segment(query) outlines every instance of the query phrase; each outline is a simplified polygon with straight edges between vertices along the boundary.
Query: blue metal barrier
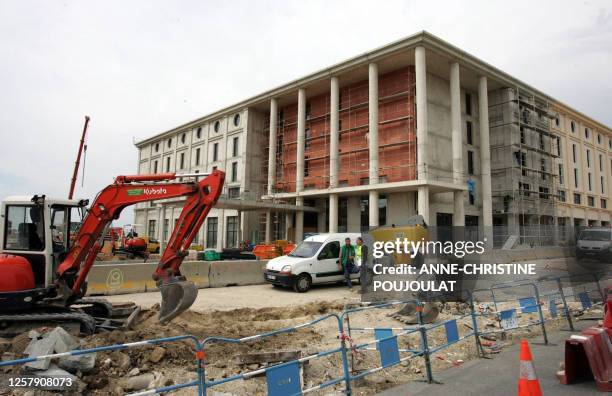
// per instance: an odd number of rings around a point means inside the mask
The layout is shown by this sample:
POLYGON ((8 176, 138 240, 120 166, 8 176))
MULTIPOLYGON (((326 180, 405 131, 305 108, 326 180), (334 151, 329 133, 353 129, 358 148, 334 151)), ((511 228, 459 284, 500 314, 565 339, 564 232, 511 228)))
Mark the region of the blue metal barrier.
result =
POLYGON ((246 380, 257 375, 265 374, 267 383, 268 395, 275 396, 299 395, 328 387, 345 381, 347 395, 351 394, 350 381, 346 381, 349 375, 346 350, 345 338, 342 321, 337 314, 331 313, 303 324, 238 339, 221 337, 208 337, 201 342, 202 350, 210 343, 228 343, 237 344, 251 342, 278 335, 297 331, 303 328, 311 326, 328 319, 335 318, 337 322, 340 341, 340 347, 329 350, 322 351, 312 355, 248 372, 233 375, 217 380, 206 382, 205 370, 202 374, 202 387, 204 396, 208 389, 221 384, 239 380, 246 380), (343 375, 307 389, 302 389, 300 374, 300 364, 310 360, 330 355, 340 353, 343 365, 343 375))
POLYGON ((121 344, 117 344, 86 349, 79 349, 61 353, 43 355, 0 362, 0 367, 19 365, 42 360, 66 357, 71 356, 77 356, 106 351, 122 350, 149 345, 159 345, 164 343, 175 342, 185 340, 190 340, 194 342, 195 350, 196 370, 198 374, 198 379, 190 382, 167 386, 136 393, 129 396, 135 396, 156 394, 191 387, 197 387, 199 395, 202 395, 203 388, 202 386, 204 377, 203 364, 203 355, 200 353, 203 346, 195 336, 191 335, 182 335, 180 336, 168 337, 121 344))

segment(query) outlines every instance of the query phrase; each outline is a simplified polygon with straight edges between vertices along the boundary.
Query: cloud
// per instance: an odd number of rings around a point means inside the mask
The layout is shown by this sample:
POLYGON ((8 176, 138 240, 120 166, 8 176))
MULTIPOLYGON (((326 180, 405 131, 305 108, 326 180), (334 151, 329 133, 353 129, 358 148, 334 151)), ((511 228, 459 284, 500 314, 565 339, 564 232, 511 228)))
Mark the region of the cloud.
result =
POLYGON ((189 1, 173 2, 149 1, 29 1, 0 2, 0 88, 0 133, 3 163, 0 173, 0 195, 43 193, 61 197, 66 196, 84 115, 92 116, 88 145, 85 185, 76 195, 91 198, 117 175, 137 172, 137 154, 132 141, 151 136, 321 68, 421 30, 427 30, 611 126, 612 115, 609 111, 612 88, 611 20, 612 6, 606 1, 495 2, 387 1, 238 1, 216 2, 189 1))

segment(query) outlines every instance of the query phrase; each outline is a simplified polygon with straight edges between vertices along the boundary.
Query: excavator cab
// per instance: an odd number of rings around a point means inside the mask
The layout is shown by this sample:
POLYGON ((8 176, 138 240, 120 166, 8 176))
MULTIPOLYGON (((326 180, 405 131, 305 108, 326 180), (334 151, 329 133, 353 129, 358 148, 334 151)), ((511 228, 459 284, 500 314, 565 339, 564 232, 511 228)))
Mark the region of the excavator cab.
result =
POLYGON ((32 303, 47 296, 47 292, 56 280, 55 270, 65 257, 71 242, 72 229, 80 224, 82 211, 85 201, 48 199, 44 196, 12 196, 3 201, 1 210, 2 222, 0 230, 0 252, 4 257, 13 256, 10 260, 0 260, 0 297, 17 293, 21 300, 17 307, 23 307, 24 303, 32 303))

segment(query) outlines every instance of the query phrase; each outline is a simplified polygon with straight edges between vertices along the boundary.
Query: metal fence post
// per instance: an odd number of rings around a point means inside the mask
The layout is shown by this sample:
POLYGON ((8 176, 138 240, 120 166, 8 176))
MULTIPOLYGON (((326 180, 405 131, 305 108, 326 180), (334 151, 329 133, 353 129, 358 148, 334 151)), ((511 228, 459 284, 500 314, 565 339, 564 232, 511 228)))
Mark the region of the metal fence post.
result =
POLYGON ((419 331, 421 335, 421 344, 423 352, 423 356, 425 361, 427 380, 429 384, 433 383, 433 377, 431 365, 430 356, 427 338, 427 330, 423 323, 422 311, 423 307, 422 303, 418 302, 417 305, 417 315, 419 326, 419 331))
POLYGON ((534 287, 535 296, 538 309, 539 316, 545 344, 548 344, 548 340, 546 331, 544 318, 542 310, 542 302, 540 301, 540 297, 538 288, 536 284, 532 282, 532 286, 534 287))
POLYGON ((343 328, 342 319, 339 317, 337 317, 339 330, 339 336, 341 343, 341 352, 345 382, 345 388, 346 386, 345 392, 347 396, 352 396, 351 377, 347 356, 346 339, 343 328))
POLYGON ((472 322, 473 329, 476 345, 477 352, 480 357, 485 357, 484 349, 483 348, 479 337, 477 321, 475 307, 472 293, 468 291, 470 300, 470 307, 472 322))
POLYGON ((569 326, 571 331, 574 331, 574 327, 573 324, 569 307, 568 307, 566 299, 563 290, 561 279, 560 277, 557 277, 557 281, 559 293, 561 297, 563 303, 564 309, 569 326))

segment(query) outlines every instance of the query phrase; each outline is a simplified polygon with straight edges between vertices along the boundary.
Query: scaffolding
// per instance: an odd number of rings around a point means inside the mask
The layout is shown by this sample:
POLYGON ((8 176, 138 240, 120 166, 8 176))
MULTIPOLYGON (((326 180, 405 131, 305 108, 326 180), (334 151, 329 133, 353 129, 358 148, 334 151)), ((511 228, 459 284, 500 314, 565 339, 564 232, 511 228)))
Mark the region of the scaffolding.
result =
POLYGON ((500 247, 509 236, 519 236, 519 244, 536 245, 551 245, 555 236, 553 231, 556 223, 554 202, 557 197, 555 191, 557 140, 551 133, 550 121, 551 115, 548 102, 522 89, 516 87, 496 90, 489 93, 489 113, 491 144, 491 169, 494 225, 496 226, 495 245, 500 247))

